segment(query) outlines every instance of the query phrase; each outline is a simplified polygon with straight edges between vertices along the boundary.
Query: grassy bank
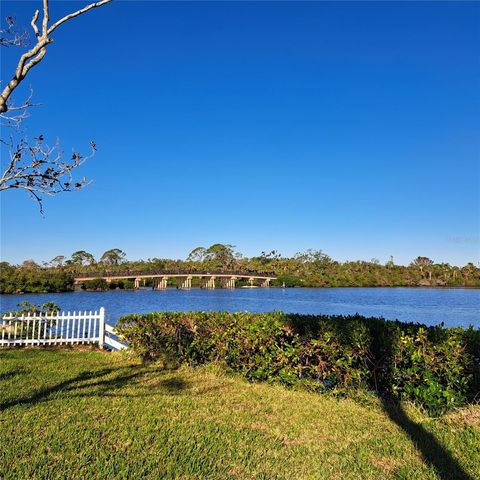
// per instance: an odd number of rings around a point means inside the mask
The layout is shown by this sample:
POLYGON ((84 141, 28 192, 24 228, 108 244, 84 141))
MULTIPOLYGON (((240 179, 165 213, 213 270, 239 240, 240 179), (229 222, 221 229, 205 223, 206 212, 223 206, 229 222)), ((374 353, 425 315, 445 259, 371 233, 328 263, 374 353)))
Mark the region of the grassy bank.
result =
POLYGON ((394 408, 367 396, 362 402, 291 390, 277 385, 251 384, 237 377, 225 376, 208 368, 163 370, 156 364, 143 365, 128 357, 96 351, 46 350, 0 350, 0 478, 114 478, 309 479, 407 478, 415 479, 480 478, 480 406, 471 406, 437 419, 428 418, 412 407, 394 408))

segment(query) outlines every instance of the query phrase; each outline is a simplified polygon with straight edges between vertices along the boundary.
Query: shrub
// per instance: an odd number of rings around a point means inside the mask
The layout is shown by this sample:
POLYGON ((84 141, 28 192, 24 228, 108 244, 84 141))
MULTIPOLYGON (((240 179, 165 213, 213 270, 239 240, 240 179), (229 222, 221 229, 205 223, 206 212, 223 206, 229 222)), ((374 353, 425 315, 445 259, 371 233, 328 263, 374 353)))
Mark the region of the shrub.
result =
POLYGON ((99 278, 95 278, 97 279, 87 280, 83 282, 82 281, 81 288, 84 290, 108 290, 109 288, 109 284, 105 279, 99 278))
POLYGON ((51 271, 39 268, 38 269, 16 268, 6 265, 4 261, 0 270, 0 294, 12 294, 21 292, 26 293, 61 292, 74 290, 74 281, 73 276, 66 272, 62 271, 51 271))
POLYGON ((393 346, 393 351, 388 379, 391 383, 394 396, 415 400, 426 406, 431 413, 440 414, 452 407, 461 405, 466 402, 468 390, 468 384, 472 379, 466 368, 467 356, 462 337, 463 332, 459 329, 426 329, 420 326, 417 331, 409 334, 402 332, 393 346))
POLYGON ((121 285, 120 288, 123 289, 129 290, 133 290, 135 285, 133 281, 131 280, 126 279, 121 281, 121 285))
POLYGON ((134 289, 134 282, 130 280, 126 279, 121 279, 117 281, 113 281, 109 283, 108 284, 108 288, 112 290, 119 289, 123 290, 134 289))
MULTIPOLYGON (((48 335, 52 327, 56 324, 56 320, 47 317, 59 312, 60 308, 53 302, 47 302, 41 305, 31 303, 27 301, 23 301, 17 304, 20 309, 7 312, 5 313, 18 317, 25 315, 34 314, 38 316, 35 337, 41 339, 48 335)), ((36 324, 27 320, 23 320, 21 331, 15 331, 16 338, 32 338, 36 324)), ((12 332, 12 326, 7 323, 0 326, 0 334, 12 332)))
POLYGON ((344 395, 355 389, 364 388, 397 399, 410 399, 422 405, 432 414, 439 414, 475 398, 478 392, 479 378, 480 335, 478 330, 447 329, 442 326, 433 327, 355 316, 288 315, 279 312, 262 314, 218 312, 212 313, 196 313, 163 312, 127 316, 120 319, 117 330, 144 359, 162 358, 169 362, 196 364, 221 361, 229 371, 240 373, 251 381, 279 382, 288 385, 300 385, 315 391, 344 395))
POLYGON ((60 308, 58 305, 53 302, 48 302, 41 304, 32 304, 28 301, 22 301, 16 305, 21 308, 6 313, 15 315, 32 314, 39 314, 44 315, 51 314, 55 314, 59 312, 60 308))

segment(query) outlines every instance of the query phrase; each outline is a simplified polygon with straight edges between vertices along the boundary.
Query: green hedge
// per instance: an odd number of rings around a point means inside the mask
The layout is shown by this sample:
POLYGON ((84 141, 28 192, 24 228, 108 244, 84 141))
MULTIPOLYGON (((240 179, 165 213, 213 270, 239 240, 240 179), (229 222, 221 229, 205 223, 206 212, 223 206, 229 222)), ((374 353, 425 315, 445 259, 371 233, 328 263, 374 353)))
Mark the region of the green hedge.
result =
POLYGON ((117 330, 144 359, 162 358, 169 361, 202 364, 209 362, 221 362, 231 371, 240 373, 250 380, 258 381, 279 382, 288 385, 302 385, 315 391, 344 395, 358 388, 373 390, 384 396, 416 401, 433 414, 440 414, 452 408, 475 400, 480 390, 480 331, 475 329, 432 327, 358 316, 320 316, 283 314, 279 312, 262 314, 236 313, 163 312, 127 316, 120 319, 117 330))

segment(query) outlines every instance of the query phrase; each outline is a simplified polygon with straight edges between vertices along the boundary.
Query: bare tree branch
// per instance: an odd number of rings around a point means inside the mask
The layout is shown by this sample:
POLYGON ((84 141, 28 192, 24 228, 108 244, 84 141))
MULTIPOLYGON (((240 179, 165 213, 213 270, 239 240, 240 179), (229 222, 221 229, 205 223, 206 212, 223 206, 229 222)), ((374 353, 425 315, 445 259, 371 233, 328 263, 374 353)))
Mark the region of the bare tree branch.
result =
POLYGON ((40 13, 36 11, 32 19, 31 24, 36 36, 37 42, 34 46, 20 57, 14 76, 4 88, 0 96, 0 113, 6 113, 9 108, 8 101, 13 92, 24 79, 30 70, 42 60, 46 53, 46 46, 53 41, 49 36, 57 27, 71 19, 76 17, 94 8, 96 8, 111 2, 113 0, 103 0, 89 4, 85 7, 62 18, 49 27, 49 0, 43 0, 43 10, 42 31, 41 35, 36 24, 40 13))
POLYGON ((34 31, 36 37, 37 39, 40 35, 38 28, 36 24, 37 21, 39 17, 39 10, 36 10, 33 17, 32 16, 31 25, 34 31))
POLYGON ((49 0, 43 0, 43 12, 42 31, 42 35, 47 38, 48 32, 49 10, 49 0))
POLYGON ((72 170, 76 169, 95 154, 96 146, 94 142, 90 142, 91 148, 90 154, 86 156, 74 151, 69 160, 63 160, 64 152, 60 150, 58 139, 52 147, 45 144, 43 135, 39 135, 31 146, 25 138, 21 140, 16 146, 11 136, 9 146, 10 160, 0 179, 0 191, 11 189, 22 189, 28 192, 38 203, 42 212, 42 196, 77 190, 83 188, 87 183, 85 176, 77 182, 72 179, 72 170))
POLYGON ((29 37, 28 32, 25 30, 22 31, 17 28, 15 18, 11 16, 8 16, 5 18, 6 28, 0 29, 0 46, 6 47, 17 46, 19 47, 28 45, 29 37))
MULTIPOLYGON (((72 172, 95 154, 96 142, 90 141, 91 151, 87 156, 74 151, 69 159, 65 159, 64 153, 60 149, 58 140, 53 146, 46 145, 43 134, 37 137, 30 143, 21 125, 29 115, 29 109, 37 104, 32 103, 33 89, 28 96, 19 106, 12 103, 12 94, 33 67, 40 63, 47 51, 47 47, 53 40, 49 35, 62 24, 90 10, 111 2, 113 0, 104 0, 92 3, 81 9, 62 18, 50 26, 49 0, 43 0, 43 14, 41 25, 39 25, 40 11, 36 10, 33 15, 30 24, 35 35, 36 43, 27 51, 20 56, 14 75, 4 87, 0 95, 0 127, 11 127, 11 134, 6 138, 0 138, 1 148, 7 152, 1 159, 3 173, 0 177, 0 191, 19 189, 28 192, 36 201, 43 213, 42 196, 82 189, 87 183, 85 176, 79 180, 73 180, 72 172)), ((0 31, 0 46, 24 46, 29 36, 25 33, 19 34, 13 17, 7 17, 7 28, 0 31)))
POLYGON ((86 12, 90 10, 104 5, 112 1, 113 0, 102 0, 97 2, 96 2, 89 5, 71 14, 67 15, 53 24, 52 26, 48 28, 47 35, 51 34, 55 29, 63 23, 86 12))
MULTIPOLYGON (((30 86, 30 92, 28 96, 21 105, 14 105, 10 104, 9 109, 7 113, 0 113, 0 127, 9 127, 18 130, 23 121, 30 116, 28 110, 31 107, 39 106, 41 104, 32 102, 33 94, 33 90, 30 86)), ((0 137, 0 142, 5 143, 1 138, 0 137)))

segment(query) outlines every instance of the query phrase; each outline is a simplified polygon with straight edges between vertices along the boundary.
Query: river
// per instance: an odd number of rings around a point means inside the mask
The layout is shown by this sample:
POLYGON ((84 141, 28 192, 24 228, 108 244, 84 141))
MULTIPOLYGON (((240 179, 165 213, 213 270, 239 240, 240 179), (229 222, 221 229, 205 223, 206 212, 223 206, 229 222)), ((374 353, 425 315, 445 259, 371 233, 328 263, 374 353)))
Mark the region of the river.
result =
POLYGON ((164 291, 145 289, 135 291, 75 292, 51 294, 0 295, 0 310, 3 312, 16 309, 18 303, 25 300, 35 304, 53 301, 63 310, 69 311, 80 310, 98 310, 101 306, 105 307, 108 323, 113 324, 124 314, 157 311, 240 311, 263 312, 278 310, 297 313, 320 314, 340 314, 345 315, 358 313, 362 315, 417 322, 433 325, 443 322, 447 326, 469 326, 480 327, 480 289, 412 288, 331 288, 327 289, 299 288, 282 289, 274 288, 240 289, 233 290, 202 290, 198 289, 186 290, 168 289, 164 291))

